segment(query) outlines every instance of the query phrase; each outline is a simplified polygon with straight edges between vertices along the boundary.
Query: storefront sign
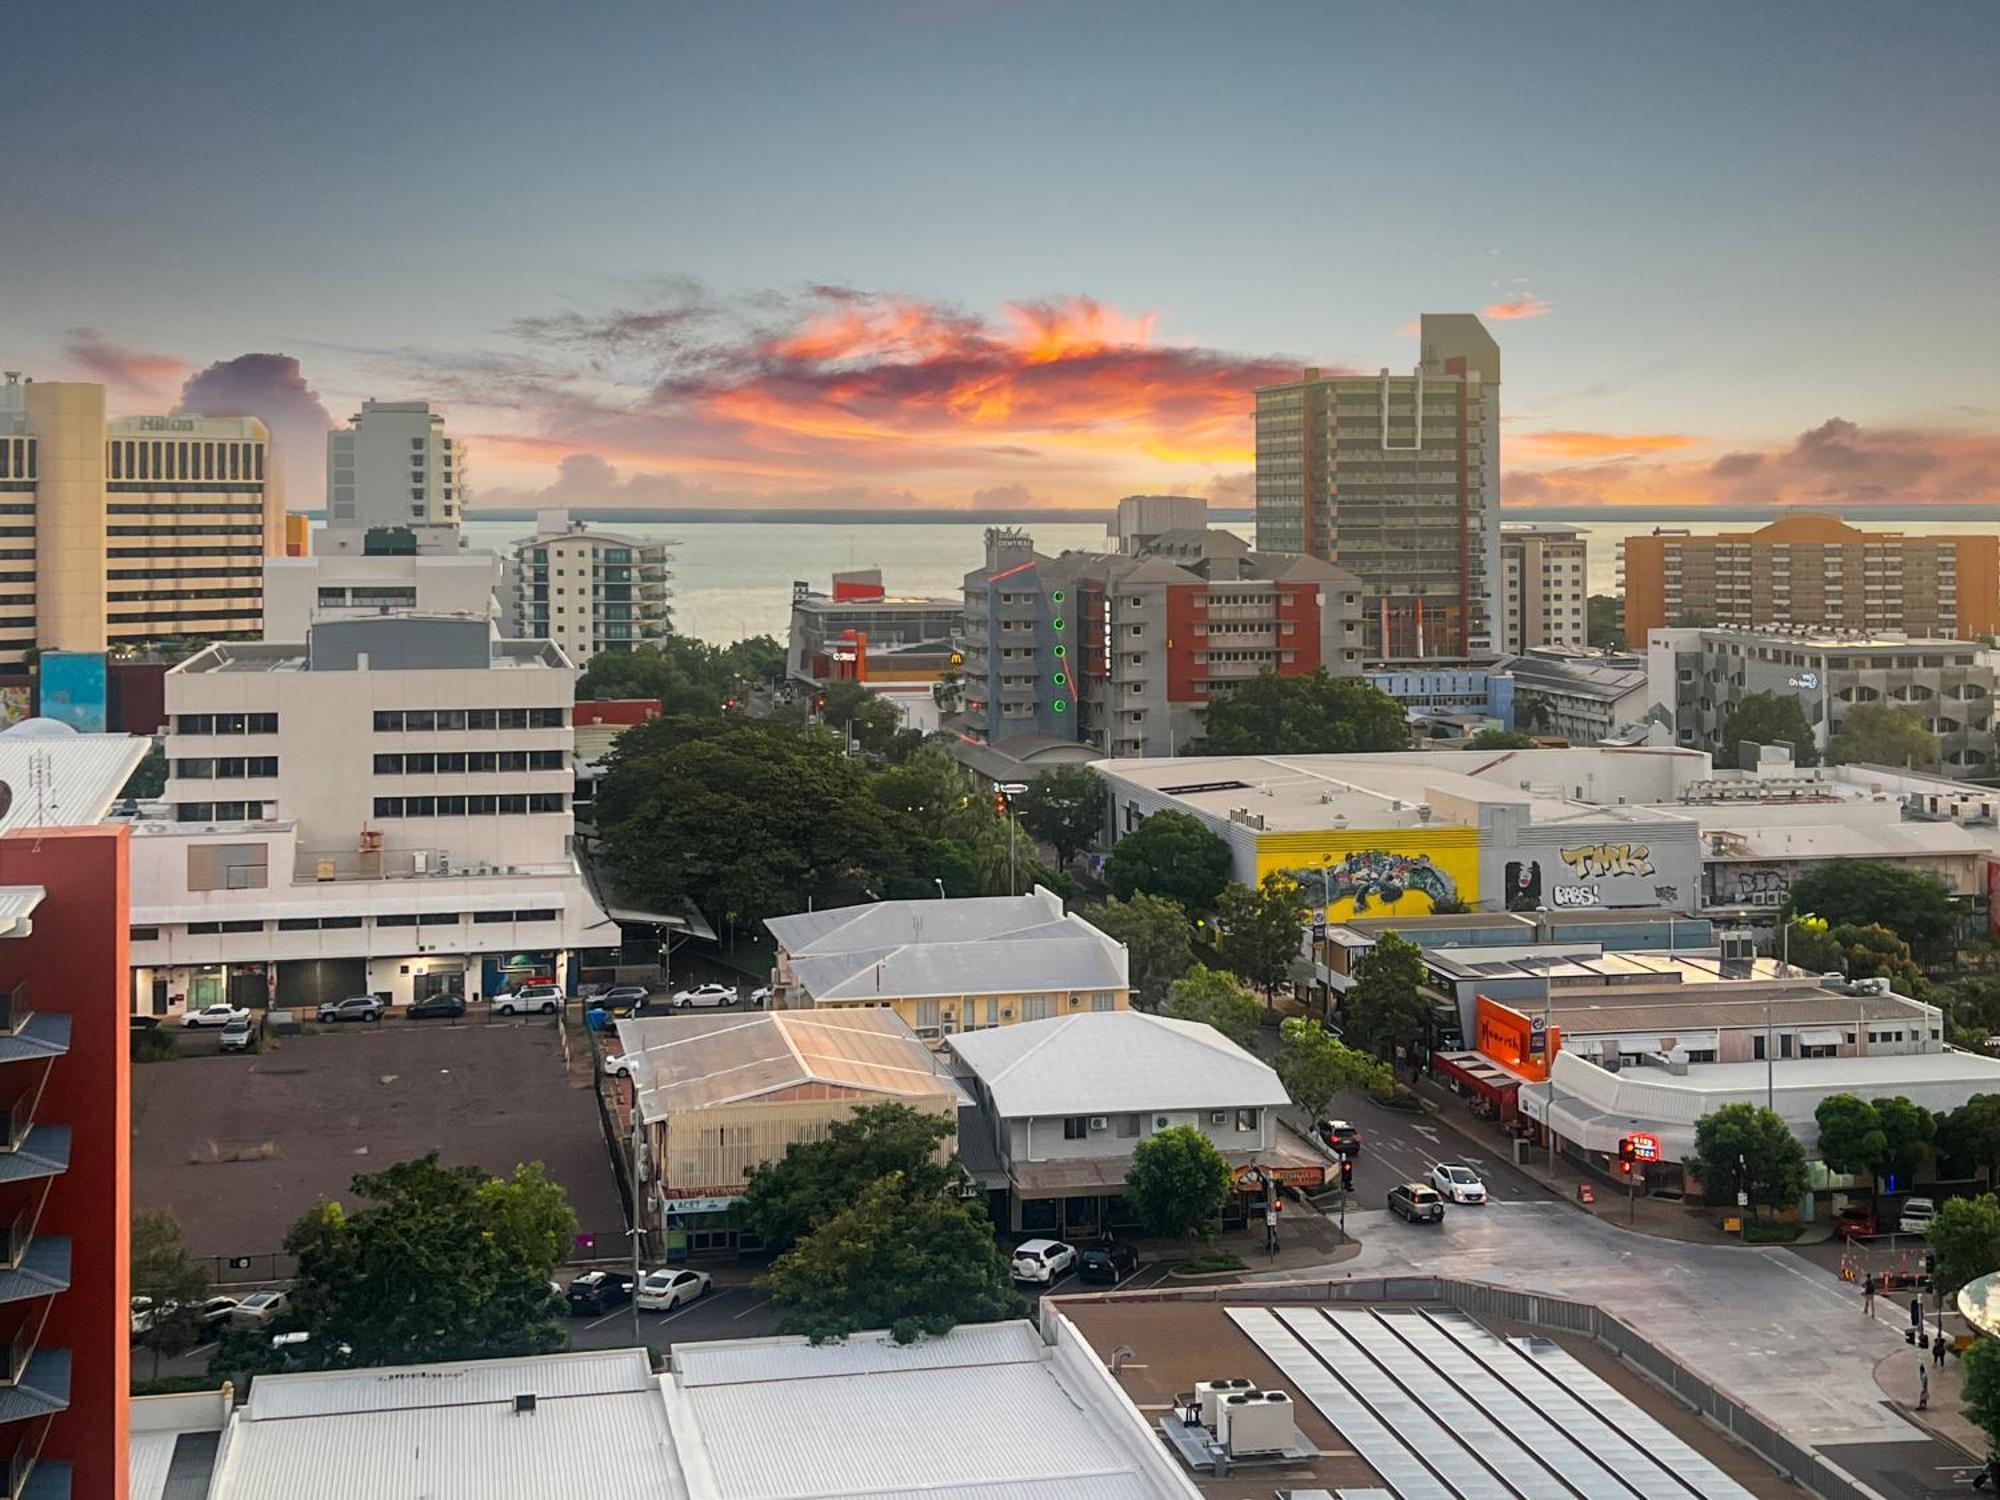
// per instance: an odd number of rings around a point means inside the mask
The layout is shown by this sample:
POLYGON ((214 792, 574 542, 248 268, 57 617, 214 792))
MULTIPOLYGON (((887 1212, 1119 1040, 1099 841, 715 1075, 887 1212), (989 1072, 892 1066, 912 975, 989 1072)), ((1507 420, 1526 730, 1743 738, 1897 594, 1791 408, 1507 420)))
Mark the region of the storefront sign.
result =
POLYGON ((662 1200, 663 1211, 670 1215, 692 1215, 722 1212, 742 1200, 741 1194, 725 1196, 670 1198, 662 1200))
POLYGON ((1656 1136, 1644 1133, 1634 1133, 1626 1137, 1631 1146, 1633 1159, 1638 1162, 1656 1162, 1660 1160, 1660 1142, 1656 1136))
POLYGON ((1549 1063, 1561 1046, 1561 1028, 1549 1026, 1541 1014, 1531 1016, 1481 994, 1476 999, 1474 1049, 1500 1068, 1537 1081, 1547 1076, 1549 1063))

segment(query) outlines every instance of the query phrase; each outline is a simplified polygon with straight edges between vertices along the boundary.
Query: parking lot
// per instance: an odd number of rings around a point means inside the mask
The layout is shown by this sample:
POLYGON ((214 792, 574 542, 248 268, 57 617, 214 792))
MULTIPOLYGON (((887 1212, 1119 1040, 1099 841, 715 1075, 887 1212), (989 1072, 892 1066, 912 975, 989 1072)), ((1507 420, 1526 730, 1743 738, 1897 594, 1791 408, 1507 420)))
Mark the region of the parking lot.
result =
POLYGON ((261 1257, 279 1249, 290 1225, 323 1198, 352 1202, 351 1177, 438 1149, 444 1160, 505 1174, 521 1161, 540 1160, 565 1190, 583 1228, 602 1234, 625 1222, 584 1066, 567 1074, 558 1029, 548 1020, 485 1022, 466 1024, 395 1021, 350 1025, 275 1040, 262 1055, 218 1054, 213 1033, 188 1035, 179 1060, 136 1066, 132 1072, 133 1208, 173 1211, 197 1257, 261 1257))

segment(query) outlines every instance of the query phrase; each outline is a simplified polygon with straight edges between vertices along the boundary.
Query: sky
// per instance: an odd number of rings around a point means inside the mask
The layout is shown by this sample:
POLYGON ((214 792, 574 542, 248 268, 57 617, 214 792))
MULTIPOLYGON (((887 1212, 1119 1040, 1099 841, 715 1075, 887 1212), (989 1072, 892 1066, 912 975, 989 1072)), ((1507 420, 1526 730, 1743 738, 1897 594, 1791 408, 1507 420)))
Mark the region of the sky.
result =
POLYGON ((1526 507, 2000 505, 2000 191, 1999 9, 1987 0, 1902 5, 1814 3, 1202 4, 1019 0, 683 4, 654 0, 343 0, 342 5, 0 0, 0 30, 21 67, 0 92, 0 362, 40 378, 104 381, 115 412, 253 411, 279 435, 294 507, 322 501, 321 432, 367 399, 432 399, 471 446, 472 506, 1084 507, 1140 490, 1249 501, 1252 391, 1305 365, 1366 371, 1414 364, 1419 313, 1481 311, 1502 345, 1505 499, 1526 507))

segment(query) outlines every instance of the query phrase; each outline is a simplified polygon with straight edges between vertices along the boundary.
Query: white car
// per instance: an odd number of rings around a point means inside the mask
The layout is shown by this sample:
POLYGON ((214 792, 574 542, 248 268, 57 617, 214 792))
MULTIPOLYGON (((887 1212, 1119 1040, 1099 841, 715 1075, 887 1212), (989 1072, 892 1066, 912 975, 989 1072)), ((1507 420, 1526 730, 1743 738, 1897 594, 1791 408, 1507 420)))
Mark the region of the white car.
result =
POLYGON ((747 998, 750 1006, 760 1008, 767 1006, 770 1002, 772 995, 771 986, 762 986, 753 990, 747 998))
POLYGON ((1899 1233, 1926 1235, 1936 1215, 1935 1201, 1926 1197, 1907 1198, 1901 1210, 1898 1225, 1899 1233))
POLYGON ((737 993, 733 987, 717 983, 706 983, 673 994, 673 1002, 678 1008, 703 1007, 716 1007, 729 1005, 737 999, 737 993))
POLYGON ((1012 1278, 1017 1282, 1051 1283, 1073 1268, 1077 1259, 1076 1249, 1067 1243, 1045 1239, 1035 1239, 1023 1243, 1014 1250, 1011 1260, 1012 1278))
POLYGON ((637 1306, 643 1311, 668 1311, 680 1305, 698 1300, 710 1290, 711 1278, 708 1273, 686 1270, 660 1269, 649 1273, 641 1282, 636 1293, 637 1306))
POLYGON ((1487 1201, 1487 1190, 1483 1182, 1471 1168, 1461 1163, 1441 1163, 1434 1166, 1429 1173, 1429 1182, 1447 1201, 1464 1204, 1481 1204, 1487 1201))
POLYGON ((493 996, 490 1008, 491 1015, 554 1014, 564 1006, 565 997, 560 987, 553 985, 526 985, 516 990, 493 996))
POLYGON ((603 1063, 603 1073, 608 1077, 632 1077, 637 1053, 622 1053, 614 1056, 607 1056, 603 1063))
POLYGON ((207 1027, 222 1027, 235 1020, 248 1021, 251 1012, 246 1008, 235 1008, 222 1001, 197 1010, 187 1012, 182 1019, 183 1026, 188 1028, 207 1027))
POLYGON ((290 1309, 288 1293, 282 1290, 256 1292, 245 1298, 228 1314, 228 1326, 235 1328, 261 1329, 290 1309))

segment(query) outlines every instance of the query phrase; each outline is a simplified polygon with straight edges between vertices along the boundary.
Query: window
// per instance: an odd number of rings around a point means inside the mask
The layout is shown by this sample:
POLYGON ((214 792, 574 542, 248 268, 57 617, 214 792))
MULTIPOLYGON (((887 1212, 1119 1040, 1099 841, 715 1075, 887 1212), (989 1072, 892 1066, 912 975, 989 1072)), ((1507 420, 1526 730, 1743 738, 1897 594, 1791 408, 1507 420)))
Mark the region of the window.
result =
POLYGON ((1063 1125, 1064 1139, 1068 1141, 1083 1140, 1088 1138, 1088 1116, 1072 1116, 1064 1118, 1063 1125))
POLYGON ((498 728, 502 730, 521 730, 528 728, 528 711, 524 709, 497 709, 498 728))
POLYGON ((555 909, 524 909, 513 912, 515 920, 521 922, 548 922, 558 920, 559 912, 555 909))
POLYGON ((919 1029, 937 1029, 940 1025, 940 1001, 934 998, 917 1000, 915 1007, 915 1027, 919 1029))
POLYGON ((561 728, 564 724, 564 710, 559 707, 547 707, 527 710, 529 727, 540 729, 545 728, 561 728))
POLYGON ((359 929, 364 925, 361 916, 328 916, 319 919, 319 926, 324 930, 343 929, 359 929))
POLYGON ((419 926, 452 925, 458 925, 464 920, 462 914, 456 913, 426 913, 418 915, 419 926))
POLYGON ((419 921, 415 914, 379 914, 374 919, 376 927, 415 927, 419 921))
POLYGON ((431 817, 436 815, 436 798, 432 796, 412 796, 404 799, 404 815, 408 817, 431 817))
POLYGON ((211 779, 215 774, 215 761, 211 758, 177 759, 175 766, 175 774, 181 778, 192 779, 211 779))
POLYGON ((1260 1129, 1258 1109, 1239 1109, 1235 1110, 1235 1131, 1240 1132, 1254 1132, 1260 1129))
POLYGON ((134 942, 157 941, 160 936, 158 927, 131 927, 128 931, 128 940, 134 942))
POLYGON ((373 758, 374 775, 392 775, 401 774, 403 767, 403 757, 398 754, 376 754, 373 758))
POLYGON ((1128 1114, 1117 1117, 1117 1136, 1122 1139, 1134 1139, 1140 1135, 1142 1122, 1141 1116, 1128 1114))
POLYGON ((1033 995, 1023 997, 1022 1010, 1022 1020, 1029 1021, 1048 1019, 1052 1012, 1050 997, 1043 995, 1033 995))
POLYGON ((1108 992, 1094 992, 1091 996, 1091 1010, 1099 1012, 1110 1011, 1114 1009, 1114 996, 1108 992))
POLYGON ((436 768, 435 763, 436 757, 430 753, 412 753, 403 757, 403 768, 406 774, 433 774, 436 768))
POLYGON ((260 933, 264 931, 264 923, 260 920, 231 920, 219 923, 219 930, 224 933, 260 933))
POLYGON ((426 710, 405 710, 403 717, 403 729, 410 731, 430 732, 436 728, 436 715, 434 711, 426 710))
POLYGON ((436 728, 440 731, 463 731, 466 727, 466 714, 465 710, 449 709, 436 710, 436 728))
POLYGON ((321 922, 316 918, 280 918, 277 924, 279 931, 283 932, 287 931, 318 930, 321 922))
POLYGON ((373 716, 374 729, 378 732, 390 732, 399 731, 404 728, 404 714, 400 711, 376 711, 373 716))
POLYGON ((474 731, 485 730, 490 731, 497 728, 497 711, 492 709, 467 709, 465 713, 465 728, 474 731))
POLYGON ((374 801, 374 816, 378 818, 398 818, 403 816, 404 799, 399 797, 376 797, 374 801))
POLYGON ((499 911, 486 911, 474 913, 472 919, 475 925, 484 924, 498 924, 510 922, 514 918, 511 911, 503 910, 499 911))

